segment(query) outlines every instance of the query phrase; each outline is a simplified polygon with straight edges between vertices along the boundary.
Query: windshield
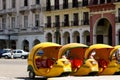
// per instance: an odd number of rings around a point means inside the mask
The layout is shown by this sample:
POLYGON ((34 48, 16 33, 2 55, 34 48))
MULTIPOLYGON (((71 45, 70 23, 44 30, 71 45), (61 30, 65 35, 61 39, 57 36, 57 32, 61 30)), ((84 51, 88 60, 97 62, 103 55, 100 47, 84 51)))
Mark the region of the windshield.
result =
POLYGON ((4 48, 3 53, 7 53, 11 51, 12 50, 6 49, 5 50, 4 48))

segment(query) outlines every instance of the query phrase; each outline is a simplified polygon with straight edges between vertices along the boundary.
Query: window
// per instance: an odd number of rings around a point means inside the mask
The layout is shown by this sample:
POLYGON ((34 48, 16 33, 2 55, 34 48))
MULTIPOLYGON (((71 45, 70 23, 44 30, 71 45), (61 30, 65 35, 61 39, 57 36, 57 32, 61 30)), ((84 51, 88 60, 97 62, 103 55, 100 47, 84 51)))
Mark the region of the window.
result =
POLYGON ((104 4, 105 2, 105 0, 100 0, 100 4, 104 4))
POLYGON ((2 19, 2 28, 5 29, 6 29, 6 18, 4 16, 2 19))
POLYGON ((111 1, 112 0, 107 0, 107 3, 110 3, 111 1))
POLYGON ((1 26, 2 23, 0 19, 0 31, 2 28, 2 24, 1 26))
POLYGON ((69 26, 69 16, 70 15, 66 14, 64 16, 64 26, 69 26))
POLYGON ((37 13, 35 16, 35 26, 38 27, 39 25, 39 15, 37 13))
POLYGON ((73 6, 74 7, 78 7, 78 0, 72 0, 73 6))
POLYGON ((15 17, 12 17, 11 20, 11 28, 15 28, 15 17))
POLYGON ((15 7, 16 2, 15 1, 17 0, 12 0, 12 8, 16 8, 15 7))
POLYGON ((47 11, 51 10, 51 2, 50 1, 52 0, 47 0, 46 3, 47 7, 46 5, 46 10, 49 10, 47 11))
POLYGON ((38 51, 37 56, 42 56, 44 52, 45 51, 42 50, 38 51))
POLYGON ((89 23, 89 13, 88 12, 84 12, 83 15, 83 23, 84 25, 88 25, 89 23))
POLYGON ((87 6, 88 4, 88 0, 83 0, 83 6, 87 6))
POLYGON ((28 6, 28 0, 24 0, 24 6, 28 6))
POLYGON ((55 0, 55 9, 59 9, 59 0, 55 0))
POLYGON ((55 18, 55 27, 60 27, 60 22, 59 15, 56 15, 55 18))
POLYGON ((6 0, 2 0, 3 4, 3 9, 6 9, 6 0))
POLYGON ((120 22, 120 8, 118 8, 118 22, 120 22))
POLYGON ((22 51, 17 51, 17 53, 22 53, 22 51))
POLYGON ((78 26, 79 20, 78 13, 74 13, 73 18, 74 18, 73 21, 74 19, 73 24, 74 26, 78 26))
POLYGON ((94 4, 98 4, 98 0, 94 0, 93 3, 94 4))
POLYGON ((36 4, 40 4, 40 0, 36 0, 36 4))
POLYGON ((28 16, 24 16, 24 27, 28 27, 28 16))
POLYGON ((63 9, 69 8, 68 7, 68 0, 63 0, 63 9))
POLYGON ((47 16, 47 27, 51 27, 51 16, 47 16))

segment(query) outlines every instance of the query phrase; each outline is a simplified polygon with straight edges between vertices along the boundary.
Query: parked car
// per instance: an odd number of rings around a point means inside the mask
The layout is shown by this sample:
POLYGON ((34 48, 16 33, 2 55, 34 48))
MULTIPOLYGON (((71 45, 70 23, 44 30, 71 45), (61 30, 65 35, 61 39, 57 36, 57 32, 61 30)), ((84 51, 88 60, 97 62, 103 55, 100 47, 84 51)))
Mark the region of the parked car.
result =
POLYGON ((3 49, 0 49, 0 58, 1 58, 4 51, 3 49))
POLYGON ((11 52, 10 54, 11 50, 12 49, 2 49, 1 52, 1 57, 8 58, 12 57, 11 56, 11 52), (9 55, 6 55, 7 54, 9 55))
MULTIPOLYGON (((13 49, 13 58, 19 58, 26 59, 28 56, 29 52, 27 52, 23 50, 19 49, 15 49, 14 51, 13 49)), ((7 52, 2 55, 4 58, 11 58, 12 54, 11 56, 11 51, 9 52, 7 52)))
POLYGON ((15 50, 13 50, 13 58, 19 58, 26 59, 28 56, 29 52, 23 51, 25 50, 17 49, 15 50))

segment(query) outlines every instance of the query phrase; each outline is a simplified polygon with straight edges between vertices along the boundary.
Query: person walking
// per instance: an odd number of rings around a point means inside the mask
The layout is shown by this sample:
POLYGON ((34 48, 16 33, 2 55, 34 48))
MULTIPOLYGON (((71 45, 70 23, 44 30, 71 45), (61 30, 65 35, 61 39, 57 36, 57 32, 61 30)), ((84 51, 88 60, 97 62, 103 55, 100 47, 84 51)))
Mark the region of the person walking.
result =
POLYGON ((13 59, 13 49, 11 49, 11 59, 13 59))

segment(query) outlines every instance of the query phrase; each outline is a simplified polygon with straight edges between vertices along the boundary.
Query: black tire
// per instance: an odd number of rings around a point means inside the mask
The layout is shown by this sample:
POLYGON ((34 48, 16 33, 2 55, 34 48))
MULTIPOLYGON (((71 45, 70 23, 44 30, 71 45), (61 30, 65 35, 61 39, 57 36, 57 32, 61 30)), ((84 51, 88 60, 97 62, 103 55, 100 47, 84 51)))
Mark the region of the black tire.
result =
POLYGON ((21 56, 22 59, 25 59, 25 56, 21 56))
POLYGON ((9 57, 7 55, 3 58, 8 59, 9 57))
POLYGON ((34 79, 35 77, 35 73, 33 71, 29 71, 29 77, 30 79, 34 79))

